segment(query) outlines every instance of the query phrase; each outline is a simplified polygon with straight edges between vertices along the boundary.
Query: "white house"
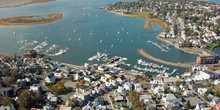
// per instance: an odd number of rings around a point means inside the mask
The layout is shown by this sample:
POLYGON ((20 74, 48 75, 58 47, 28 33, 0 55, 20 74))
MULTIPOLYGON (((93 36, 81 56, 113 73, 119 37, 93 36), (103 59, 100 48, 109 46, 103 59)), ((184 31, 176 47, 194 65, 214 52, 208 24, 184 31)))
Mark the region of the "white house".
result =
POLYGON ((179 106, 178 102, 179 104, 182 100, 182 98, 178 98, 173 94, 165 94, 164 96, 163 94, 162 100, 165 104, 163 105, 167 108, 169 108, 173 106, 179 106))
POLYGON ((207 88, 198 88, 197 92, 201 95, 203 95, 208 91, 207 88))
POLYGON ((217 97, 212 98, 212 101, 210 103, 211 105, 216 106, 220 101, 220 99, 217 97))
POLYGON ((165 90, 163 86, 158 86, 154 88, 152 85, 151 89, 154 93, 155 94, 159 97, 163 97, 161 96, 163 95, 165 90))
POLYGON ((53 73, 52 73, 50 74, 45 78, 45 82, 48 83, 54 83, 56 80, 56 76, 55 78, 53 73))
POLYGON ((217 73, 215 74, 210 72, 200 71, 196 71, 196 74, 194 78, 196 80, 202 80, 215 79, 219 78, 219 74, 217 73))
POLYGON ((40 85, 32 85, 31 87, 30 85, 30 90, 33 91, 41 91, 42 89, 40 85))
POLYGON ((220 81, 219 80, 215 80, 214 83, 216 85, 220 83, 220 81))
POLYGON ((129 82, 125 82, 124 84, 124 88, 127 90, 131 90, 132 88, 132 84, 129 82))
POLYGON ((140 83, 136 83, 135 85, 134 83, 134 90, 138 92, 141 92, 143 89, 140 83))
POLYGON ((150 100, 152 99, 151 95, 140 95, 140 101, 143 101, 145 105, 146 104, 150 104, 151 103, 150 100))
POLYGON ((185 90, 183 93, 183 96, 193 96, 194 95, 193 91, 189 90, 185 90))
POLYGON ((152 81, 149 82, 152 84, 163 84, 163 82, 164 82, 162 77, 154 77, 152 81))
POLYGON ((170 86, 170 90, 174 92, 177 92, 181 89, 177 86, 173 85, 174 86, 170 86))

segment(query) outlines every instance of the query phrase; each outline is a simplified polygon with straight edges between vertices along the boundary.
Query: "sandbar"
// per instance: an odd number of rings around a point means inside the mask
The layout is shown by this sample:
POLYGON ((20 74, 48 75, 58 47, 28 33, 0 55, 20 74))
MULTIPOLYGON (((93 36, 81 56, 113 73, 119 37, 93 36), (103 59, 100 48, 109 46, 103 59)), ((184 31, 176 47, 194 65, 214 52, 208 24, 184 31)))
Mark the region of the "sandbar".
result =
POLYGON ((0 0, 0 8, 4 8, 15 7, 19 6, 33 4, 38 3, 42 3, 54 1, 56 0, 0 0))
POLYGON ((20 16, 12 17, 4 18, 0 19, 0 25, 25 25, 40 24, 48 23, 61 19, 63 15, 64 14, 58 13, 60 14, 54 14, 42 15, 38 15, 24 16, 20 16))

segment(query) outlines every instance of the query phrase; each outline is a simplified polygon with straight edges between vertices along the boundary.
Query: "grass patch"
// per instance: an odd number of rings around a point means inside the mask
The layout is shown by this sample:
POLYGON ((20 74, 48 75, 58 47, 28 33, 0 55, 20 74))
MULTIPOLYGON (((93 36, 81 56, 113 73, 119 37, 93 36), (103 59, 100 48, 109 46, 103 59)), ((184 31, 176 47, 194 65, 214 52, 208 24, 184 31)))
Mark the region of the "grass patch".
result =
POLYGON ((206 44, 206 49, 211 51, 216 47, 220 46, 220 41, 217 41, 212 43, 206 44))

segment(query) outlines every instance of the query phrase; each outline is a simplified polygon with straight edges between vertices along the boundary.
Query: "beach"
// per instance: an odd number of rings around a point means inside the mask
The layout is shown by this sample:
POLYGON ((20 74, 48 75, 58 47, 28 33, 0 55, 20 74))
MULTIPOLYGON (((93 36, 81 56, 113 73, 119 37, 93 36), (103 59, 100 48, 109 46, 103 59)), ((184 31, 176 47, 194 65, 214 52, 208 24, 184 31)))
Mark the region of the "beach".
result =
POLYGON ((158 25, 163 29, 161 30, 165 31, 166 27, 165 23, 161 20, 157 18, 149 18, 149 14, 152 13, 152 14, 156 12, 135 12, 130 14, 126 14, 118 12, 113 11, 109 11, 105 9, 105 11, 118 15, 123 16, 129 17, 142 18, 146 19, 144 26, 144 29, 152 29, 153 28, 151 24, 152 23, 158 23, 158 25))
POLYGON ((26 16, 22 16, 12 17, 4 18, 0 19, 0 25, 25 25, 40 24, 52 22, 58 20, 62 18, 63 14, 49 14, 47 15, 38 15, 26 16))

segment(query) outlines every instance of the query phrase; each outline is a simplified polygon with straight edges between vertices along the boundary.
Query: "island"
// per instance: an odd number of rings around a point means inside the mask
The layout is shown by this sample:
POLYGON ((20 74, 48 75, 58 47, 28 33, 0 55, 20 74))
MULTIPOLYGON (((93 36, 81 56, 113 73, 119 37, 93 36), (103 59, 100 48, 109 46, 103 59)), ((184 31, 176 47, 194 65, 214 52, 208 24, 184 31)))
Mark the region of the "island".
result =
POLYGON ((57 14, 53 14, 43 15, 39 15, 23 16, 12 17, 4 18, 0 19, 0 25, 26 25, 39 24, 48 23, 58 20, 62 18, 63 14, 59 14, 61 13, 57 14))
POLYGON ((1 0, 0 3, 0 8, 2 8, 15 7, 19 6, 33 4, 38 3, 42 3, 54 1, 56 0, 1 0))

